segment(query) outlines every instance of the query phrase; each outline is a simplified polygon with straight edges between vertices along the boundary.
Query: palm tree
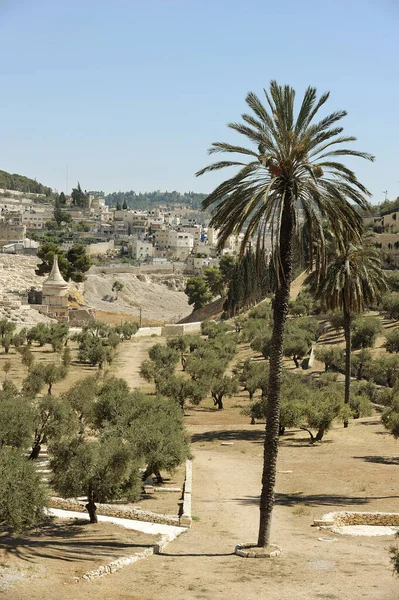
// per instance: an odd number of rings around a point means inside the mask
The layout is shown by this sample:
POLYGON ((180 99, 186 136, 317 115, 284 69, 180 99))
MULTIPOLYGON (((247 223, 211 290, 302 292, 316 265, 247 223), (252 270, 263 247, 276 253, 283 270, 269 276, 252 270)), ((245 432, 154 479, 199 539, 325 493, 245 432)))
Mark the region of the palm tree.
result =
POLYGON ((340 135, 344 129, 336 124, 346 115, 345 111, 334 112, 315 123, 315 116, 330 96, 327 92, 317 99, 316 88, 307 88, 297 114, 294 107, 295 92, 290 86, 280 86, 272 80, 269 93, 264 89, 268 108, 251 92, 245 100, 254 114, 242 114, 243 123, 232 123, 228 126, 252 142, 253 149, 226 143, 214 143, 208 153, 236 153, 248 158, 249 162, 226 160, 215 163, 199 171, 197 175, 229 167, 239 167, 238 172, 218 186, 203 202, 203 209, 212 208, 211 226, 219 229, 218 245, 221 249, 230 235, 245 231, 240 249, 244 252, 251 238, 256 238, 257 248, 262 251, 266 234, 272 233, 273 253, 277 284, 275 299, 270 360, 269 390, 267 399, 266 422, 258 546, 267 546, 270 542, 271 519, 273 506, 279 433, 279 415, 284 329, 287 317, 294 247, 300 238, 300 227, 302 222, 306 223, 309 242, 309 262, 315 263, 318 271, 324 267, 324 250, 323 219, 327 221, 336 238, 340 238, 344 229, 353 241, 359 240, 362 220, 352 203, 362 208, 368 207, 365 197, 370 194, 357 179, 353 171, 336 160, 341 156, 353 156, 374 160, 371 155, 348 149, 342 145, 357 138, 340 135))
MULTIPOLYGON (((335 251, 331 255, 324 275, 316 285, 316 296, 322 303, 327 310, 339 310, 343 312, 344 322, 344 333, 346 345, 345 356, 345 404, 349 404, 350 398, 351 364, 351 334, 352 314, 362 312, 366 307, 379 300, 388 287, 386 276, 382 270, 380 258, 377 251, 369 247, 348 243, 335 245, 335 251)), ((344 427, 348 426, 349 421, 345 420, 344 427)))

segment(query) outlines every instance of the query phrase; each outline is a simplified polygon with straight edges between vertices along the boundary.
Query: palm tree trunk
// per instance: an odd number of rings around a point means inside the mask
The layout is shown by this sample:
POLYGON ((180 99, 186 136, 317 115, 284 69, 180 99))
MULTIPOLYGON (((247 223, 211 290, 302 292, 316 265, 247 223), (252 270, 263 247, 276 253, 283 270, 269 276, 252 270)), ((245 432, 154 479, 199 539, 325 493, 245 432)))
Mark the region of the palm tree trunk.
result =
POLYGON ((274 504, 274 489, 276 477, 277 460, 279 437, 280 403, 280 393, 282 377, 282 367, 284 332, 288 311, 290 287, 292 272, 292 250, 294 226, 290 198, 285 200, 282 216, 280 234, 280 252, 281 258, 280 279, 275 296, 273 319, 273 330, 271 344, 269 381, 266 410, 266 429, 264 443, 264 458, 262 478, 262 487, 260 501, 260 518, 258 538, 258 546, 263 547, 270 544, 272 512, 274 504))
MULTIPOLYGON (((351 372, 351 319, 350 312, 344 309, 344 335, 346 344, 345 365, 345 393, 344 400, 345 404, 349 405, 350 401, 350 394, 351 372)), ((348 420, 344 420, 344 427, 347 428, 348 426, 348 420)))

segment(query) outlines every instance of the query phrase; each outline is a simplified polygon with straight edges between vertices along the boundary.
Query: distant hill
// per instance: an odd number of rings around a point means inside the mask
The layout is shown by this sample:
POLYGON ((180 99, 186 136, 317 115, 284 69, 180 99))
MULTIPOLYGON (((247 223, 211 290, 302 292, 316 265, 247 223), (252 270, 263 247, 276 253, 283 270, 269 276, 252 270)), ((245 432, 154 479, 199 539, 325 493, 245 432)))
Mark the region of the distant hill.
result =
POLYGON ((105 196, 106 203, 110 206, 115 206, 119 203, 122 207, 125 201, 128 209, 150 209, 153 207, 161 205, 171 206, 178 205, 184 205, 194 210, 199 210, 202 202, 207 196, 207 194, 190 192, 182 193, 175 191, 169 192, 155 191, 151 192, 137 193, 132 190, 127 192, 115 192, 105 196))
POLYGON ((16 174, 12 174, 2 170, 0 170, 0 189, 6 189, 28 193, 51 195, 52 193, 52 189, 40 183, 35 180, 22 175, 16 174))

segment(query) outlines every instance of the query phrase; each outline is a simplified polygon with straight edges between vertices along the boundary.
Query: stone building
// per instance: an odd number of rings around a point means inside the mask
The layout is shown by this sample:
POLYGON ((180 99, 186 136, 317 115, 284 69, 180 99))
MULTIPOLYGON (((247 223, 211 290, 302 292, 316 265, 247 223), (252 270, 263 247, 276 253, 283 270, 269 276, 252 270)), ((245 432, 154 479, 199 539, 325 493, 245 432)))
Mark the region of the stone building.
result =
POLYGON ((49 316, 68 320, 69 304, 68 298, 69 292, 69 287, 67 282, 63 278, 59 270, 58 263, 58 259, 57 255, 54 255, 53 265, 49 276, 43 284, 42 295, 42 306, 46 309, 40 312, 45 312, 49 316))

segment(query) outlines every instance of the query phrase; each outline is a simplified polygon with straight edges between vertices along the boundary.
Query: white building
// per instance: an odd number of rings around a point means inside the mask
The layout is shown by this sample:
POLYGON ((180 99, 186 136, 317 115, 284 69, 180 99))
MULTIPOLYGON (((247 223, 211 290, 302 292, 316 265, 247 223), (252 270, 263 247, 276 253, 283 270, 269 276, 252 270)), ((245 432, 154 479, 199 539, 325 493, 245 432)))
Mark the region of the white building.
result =
POLYGON ((139 240, 137 240, 129 244, 129 250, 132 258, 136 260, 147 260, 152 258, 154 252, 154 248, 150 242, 139 240))
POLYGON ((154 243, 157 250, 164 251, 169 255, 184 260, 192 251, 194 244, 194 239, 192 234, 183 231, 167 230, 154 231, 154 243))

